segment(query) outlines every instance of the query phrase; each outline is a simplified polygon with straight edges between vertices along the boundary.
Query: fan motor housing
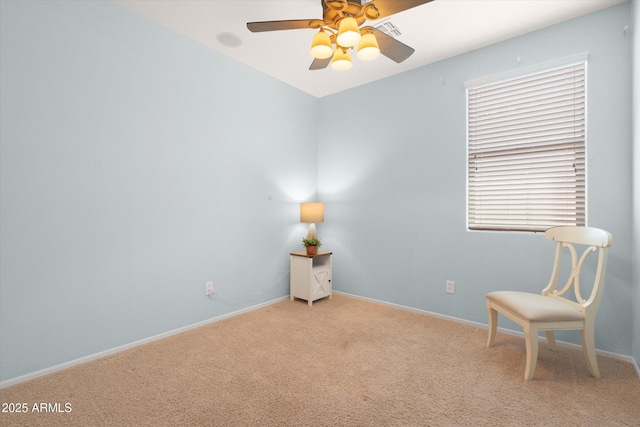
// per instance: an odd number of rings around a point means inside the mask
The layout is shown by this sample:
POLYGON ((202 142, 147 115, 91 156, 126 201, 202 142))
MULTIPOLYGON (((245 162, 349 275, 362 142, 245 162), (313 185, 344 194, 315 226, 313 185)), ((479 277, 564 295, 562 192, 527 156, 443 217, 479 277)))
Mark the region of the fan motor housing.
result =
POLYGON ((351 16, 355 18, 359 27, 367 20, 377 19, 379 15, 374 5, 365 5, 365 7, 358 2, 348 1, 332 1, 322 0, 324 24, 336 30, 338 29, 339 21, 346 16, 351 16))

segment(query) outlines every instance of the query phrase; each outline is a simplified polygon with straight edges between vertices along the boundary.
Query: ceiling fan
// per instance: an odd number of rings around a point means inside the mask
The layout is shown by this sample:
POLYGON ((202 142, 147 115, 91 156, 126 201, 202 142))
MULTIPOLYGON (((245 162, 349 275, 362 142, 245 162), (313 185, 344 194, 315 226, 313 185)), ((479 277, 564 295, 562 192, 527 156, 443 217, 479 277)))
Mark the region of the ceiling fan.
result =
POLYGON ((251 22, 247 23, 248 29, 252 32, 258 32, 300 29, 319 29, 312 40, 311 55, 315 58, 308 69, 313 70, 325 69, 331 62, 332 68, 340 70, 350 69, 352 65, 348 50, 358 46, 357 56, 361 59, 368 60, 377 57, 380 53, 398 63, 405 61, 415 50, 372 26, 362 26, 366 21, 375 20, 427 3, 433 0, 373 0, 362 4, 360 0, 320 0, 323 8, 323 19, 309 19, 251 22))

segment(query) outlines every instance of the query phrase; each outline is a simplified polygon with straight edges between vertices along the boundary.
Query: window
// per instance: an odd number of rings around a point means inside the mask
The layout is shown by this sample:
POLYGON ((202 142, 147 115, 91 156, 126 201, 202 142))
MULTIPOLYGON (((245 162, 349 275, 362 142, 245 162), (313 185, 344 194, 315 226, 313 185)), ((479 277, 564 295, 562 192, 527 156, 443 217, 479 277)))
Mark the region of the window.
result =
POLYGON ((473 230, 542 231, 554 226, 581 226, 586 224, 585 181, 585 91, 586 59, 579 62, 498 81, 467 83, 468 109, 468 228, 473 230))

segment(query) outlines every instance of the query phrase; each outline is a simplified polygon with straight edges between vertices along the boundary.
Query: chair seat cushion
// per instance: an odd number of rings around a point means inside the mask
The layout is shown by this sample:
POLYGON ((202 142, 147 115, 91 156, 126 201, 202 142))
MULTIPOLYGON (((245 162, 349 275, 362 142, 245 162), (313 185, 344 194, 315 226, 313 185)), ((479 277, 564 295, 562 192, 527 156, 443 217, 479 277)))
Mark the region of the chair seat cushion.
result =
POLYGON ((507 309, 528 320, 534 322, 544 322, 563 321, 582 320, 584 317, 579 309, 569 304, 557 299, 537 294, 513 291, 497 291, 486 294, 487 300, 494 301, 507 309))

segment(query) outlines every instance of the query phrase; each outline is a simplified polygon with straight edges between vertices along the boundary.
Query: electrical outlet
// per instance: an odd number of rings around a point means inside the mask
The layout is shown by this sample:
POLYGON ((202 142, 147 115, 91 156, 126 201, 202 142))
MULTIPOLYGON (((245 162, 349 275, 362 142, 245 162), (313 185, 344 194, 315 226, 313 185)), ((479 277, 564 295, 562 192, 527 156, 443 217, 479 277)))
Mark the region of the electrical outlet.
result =
POLYGON ((213 294, 213 282, 210 281, 205 283, 205 295, 208 296, 213 294))
POLYGON ((455 290, 455 282, 450 280, 447 280, 446 283, 446 287, 445 289, 446 293, 453 294, 454 294, 455 290))

